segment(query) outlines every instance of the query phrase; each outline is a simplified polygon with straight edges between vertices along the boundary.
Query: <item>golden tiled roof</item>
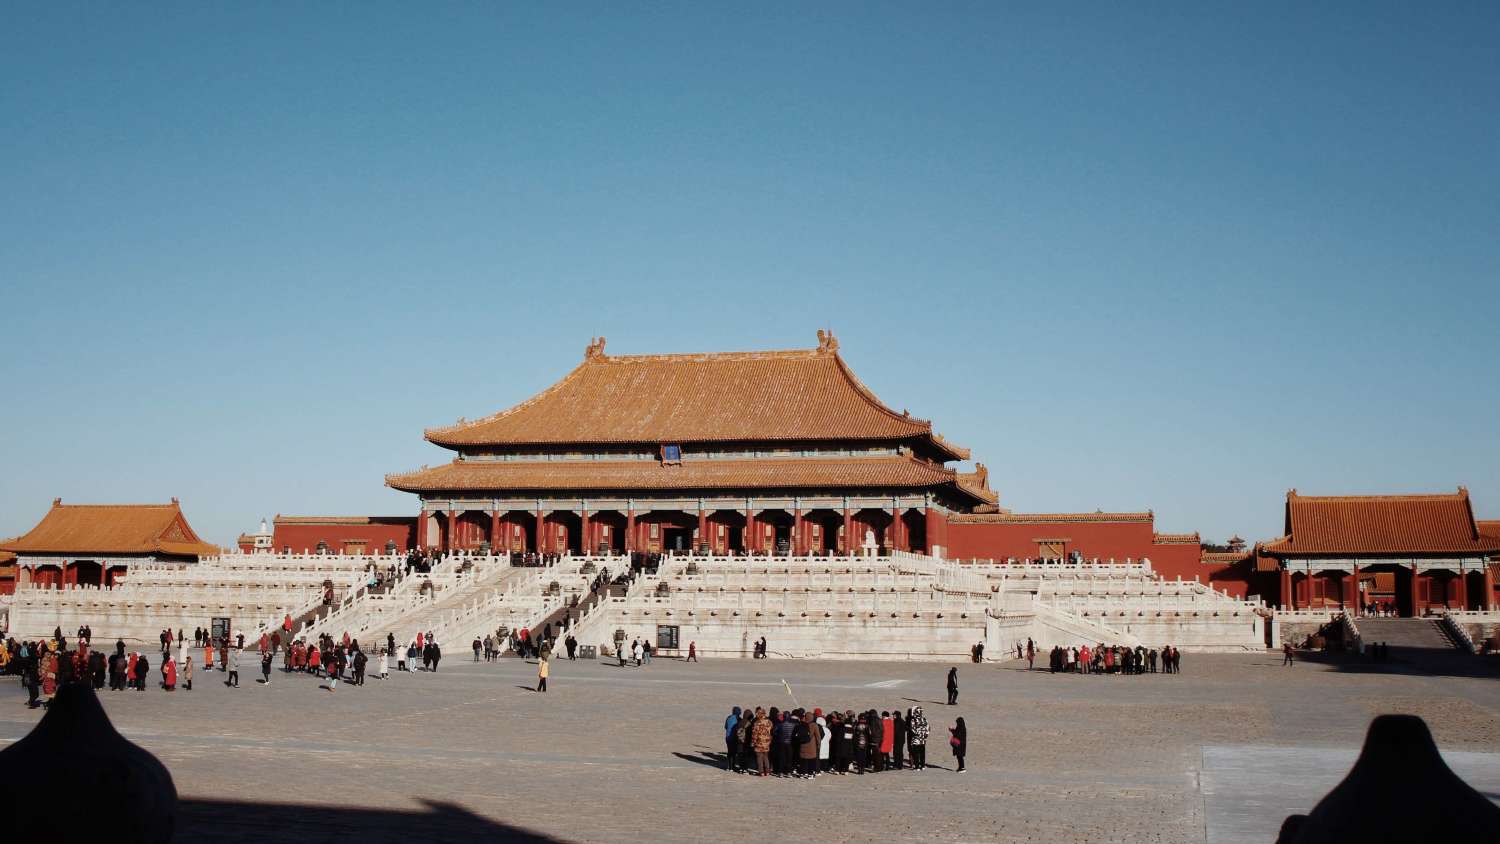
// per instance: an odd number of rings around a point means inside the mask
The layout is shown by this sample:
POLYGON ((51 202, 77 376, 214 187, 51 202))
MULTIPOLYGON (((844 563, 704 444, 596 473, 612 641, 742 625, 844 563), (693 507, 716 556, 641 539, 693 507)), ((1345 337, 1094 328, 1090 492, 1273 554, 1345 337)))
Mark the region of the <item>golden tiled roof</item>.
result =
POLYGON ((1480 534, 1499 548, 1500 548, 1500 520, 1476 520, 1476 526, 1480 534))
POLYGON ((1289 490, 1286 503, 1286 537, 1263 545, 1262 551, 1279 557, 1301 554, 1485 554, 1500 551, 1500 540, 1481 534, 1476 523, 1467 490, 1461 487, 1456 493, 1429 495, 1348 496, 1304 496, 1289 490))
POLYGON ((277 515, 274 519, 274 524, 279 525, 367 525, 372 523, 376 517, 362 516, 287 516, 277 515))
POLYGON ((989 505, 997 505, 999 496, 988 487, 988 468, 982 463, 977 463, 974 472, 957 472, 957 479, 959 484, 989 505))
POLYGON ((18 554, 145 554, 156 553, 186 556, 218 554, 220 549, 201 540, 187 523, 176 500, 164 505, 64 505, 59 498, 35 528, 19 538, 5 542, 0 548, 18 554))
POLYGON ((1199 561, 1206 564, 1234 564, 1243 562, 1253 557, 1253 551, 1249 550, 1236 551, 1201 552, 1199 561))
POLYGON ((1197 545, 1201 544, 1200 535, 1195 532, 1190 534, 1179 534, 1157 533, 1153 534, 1153 544, 1162 545, 1197 545))
POLYGON ((604 354, 602 338, 590 345, 583 362, 550 388, 507 410, 479 420, 425 431, 427 440, 446 447, 634 443, 702 443, 738 441, 839 440, 883 440, 927 437, 939 450, 965 460, 968 451, 933 438, 931 423, 890 409, 856 378, 837 352, 837 342, 821 333, 817 349, 732 353, 613 356, 604 354))
POLYGON ((956 491, 969 492, 958 485, 955 471, 908 455, 858 458, 788 458, 688 460, 676 465, 644 460, 618 461, 489 461, 459 460, 437 467, 386 477, 387 486, 408 492, 493 490, 676 490, 882 488, 916 488, 949 485, 956 491))
POLYGON ((1056 524, 1098 522, 1151 522, 1155 518, 1150 511, 1142 513, 1107 513, 1103 512, 1085 513, 1067 513, 1033 514, 1003 512, 999 513, 981 513, 959 514, 949 517, 950 523, 995 524, 1056 524))

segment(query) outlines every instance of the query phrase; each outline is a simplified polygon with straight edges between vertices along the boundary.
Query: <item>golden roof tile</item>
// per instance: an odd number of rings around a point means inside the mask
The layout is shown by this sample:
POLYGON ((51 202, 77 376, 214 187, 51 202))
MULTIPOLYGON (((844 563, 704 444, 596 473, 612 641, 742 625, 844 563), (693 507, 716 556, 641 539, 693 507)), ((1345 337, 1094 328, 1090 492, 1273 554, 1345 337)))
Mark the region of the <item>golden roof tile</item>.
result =
POLYGON ((148 554, 157 553, 183 556, 219 554, 218 547, 204 542, 191 530, 175 498, 170 504, 118 505, 64 505, 58 498, 39 524, 25 535, 0 545, 4 550, 19 554, 148 554))
POLYGON ((386 477, 387 486, 410 492, 489 490, 634 490, 823 489, 845 487, 884 488, 917 488, 950 485, 954 491, 973 493, 958 485, 955 471, 908 455, 855 458, 691 459, 675 465, 645 460, 610 461, 580 460, 523 461, 457 460, 446 465, 386 477))
POLYGON ((1473 516, 1468 491, 1461 486, 1456 493, 1420 495, 1304 496, 1289 490, 1286 502, 1286 537, 1261 545, 1262 552, 1280 557, 1302 554, 1364 554, 1387 555, 1426 554, 1486 554, 1500 551, 1500 539, 1482 534, 1473 516))
POLYGON ((446 447, 627 443, 690 443, 805 440, 884 440, 926 437, 940 450, 964 460, 968 452, 933 437, 931 423, 891 410, 860 382, 837 353, 837 341, 821 332, 817 349, 727 353, 613 356, 604 354, 602 337, 590 344, 583 362, 552 386, 528 400, 483 419, 425 431, 427 440, 446 447))
POLYGON ((996 513, 980 513, 960 514, 949 517, 950 523, 997 524, 1057 524, 1099 522, 1153 522, 1154 515, 1148 511, 1143 513, 1139 512, 1116 512, 1027 514, 1006 512, 996 513))

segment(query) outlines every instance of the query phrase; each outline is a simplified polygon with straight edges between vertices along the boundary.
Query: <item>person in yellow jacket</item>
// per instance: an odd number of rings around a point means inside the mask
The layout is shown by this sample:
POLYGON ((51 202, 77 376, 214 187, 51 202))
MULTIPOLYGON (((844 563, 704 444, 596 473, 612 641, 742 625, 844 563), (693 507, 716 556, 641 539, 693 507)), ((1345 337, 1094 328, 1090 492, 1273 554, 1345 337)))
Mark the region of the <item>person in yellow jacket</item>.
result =
POLYGON ((536 691, 541 692, 546 692, 547 688, 547 681, 549 673, 549 661, 545 656, 538 660, 538 682, 536 691))

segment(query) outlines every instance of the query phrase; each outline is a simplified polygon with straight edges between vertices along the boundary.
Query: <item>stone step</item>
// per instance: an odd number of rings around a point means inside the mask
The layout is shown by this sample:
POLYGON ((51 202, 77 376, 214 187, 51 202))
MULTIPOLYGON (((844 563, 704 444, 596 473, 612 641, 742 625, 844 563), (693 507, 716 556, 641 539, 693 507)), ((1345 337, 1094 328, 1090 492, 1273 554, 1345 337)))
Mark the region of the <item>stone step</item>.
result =
POLYGON ((1437 649, 1451 649, 1457 646, 1438 620, 1419 618, 1356 618, 1361 637, 1366 644, 1381 642, 1393 647, 1437 649))

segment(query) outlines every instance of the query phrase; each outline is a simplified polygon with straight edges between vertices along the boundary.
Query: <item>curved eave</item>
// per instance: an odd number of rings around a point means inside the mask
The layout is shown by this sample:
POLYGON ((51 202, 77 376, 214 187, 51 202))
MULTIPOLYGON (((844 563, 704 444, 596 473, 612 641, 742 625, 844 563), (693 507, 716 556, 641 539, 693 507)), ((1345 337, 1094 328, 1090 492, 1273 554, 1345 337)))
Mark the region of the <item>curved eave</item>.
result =
POLYGON ((822 458, 777 458, 734 460, 705 460, 666 465, 650 461, 455 461, 441 466, 385 476, 387 486, 404 492, 588 490, 826 489, 830 488, 949 489, 965 497, 982 501, 974 491, 964 488, 954 470, 908 456, 838 460, 822 458))

